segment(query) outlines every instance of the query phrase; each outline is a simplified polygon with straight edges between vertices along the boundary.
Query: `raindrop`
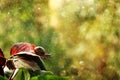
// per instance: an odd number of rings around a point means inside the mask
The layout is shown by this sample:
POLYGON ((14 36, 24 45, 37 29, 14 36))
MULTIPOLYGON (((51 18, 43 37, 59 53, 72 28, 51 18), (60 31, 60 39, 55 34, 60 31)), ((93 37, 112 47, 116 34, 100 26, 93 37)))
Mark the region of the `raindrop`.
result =
POLYGON ((66 17, 66 16, 65 12, 62 12, 61 15, 62 17, 66 17))
POLYGON ((84 64, 84 61, 80 61, 79 64, 82 65, 84 64))
POLYGON ((82 6, 82 9, 85 9, 85 6, 82 6))
POLYGON ((8 16, 10 13, 11 12, 8 12, 8 16))
POLYGON ((38 7, 38 11, 39 10, 42 8, 38 7))
POLYGON ((23 9, 21 8, 23 7, 19 7, 19 10, 23 9))

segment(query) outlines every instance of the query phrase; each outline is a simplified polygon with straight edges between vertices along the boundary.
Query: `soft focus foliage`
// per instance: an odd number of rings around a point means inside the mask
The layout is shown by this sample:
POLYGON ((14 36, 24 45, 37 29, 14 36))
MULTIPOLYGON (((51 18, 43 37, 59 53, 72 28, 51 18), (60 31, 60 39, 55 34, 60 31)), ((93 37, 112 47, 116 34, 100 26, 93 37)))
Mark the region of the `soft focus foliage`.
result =
POLYGON ((68 80, 68 78, 58 77, 59 76, 48 75, 44 76, 46 75, 42 76, 38 75, 40 76, 33 77, 29 80, 68 80))
POLYGON ((8 79, 2 76, 0 76, 0 80, 8 80, 8 79))
POLYGON ((47 72, 41 72, 40 75, 34 76, 35 77, 30 77, 30 75, 28 71, 24 68, 21 68, 16 75, 13 80, 68 80, 68 78, 55 76, 56 75, 52 75, 47 72))
POLYGON ((118 0, 1 0, 0 3, 0 46, 3 50, 7 58, 9 58, 9 54, 10 48, 14 43, 21 42, 27 42, 34 43, 34 44, 42 46, 52 55, 50 59, 46 60, 45 61, 47 69, 51 71, 56 75, 61 76, 66 76, 70 78, 72 80, 119 80, 120 76, 120 60, 119 62, 120 54, 120 1, 118 0))
POLYGON ((23 68, 19 69, 19 70, 15 76, 13 80, 30 80, 30 75, 28 71, 26 69, 23 68))

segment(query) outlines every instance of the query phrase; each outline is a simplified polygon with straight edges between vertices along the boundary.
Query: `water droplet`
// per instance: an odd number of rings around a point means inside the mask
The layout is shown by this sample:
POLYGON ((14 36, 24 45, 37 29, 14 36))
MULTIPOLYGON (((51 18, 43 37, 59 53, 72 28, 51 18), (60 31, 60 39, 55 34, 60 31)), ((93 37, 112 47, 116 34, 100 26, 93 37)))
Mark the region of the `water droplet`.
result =
POLYGON ((79 64, 83 64, 84 62, 85 61, 80 61, 79 64))
POLYGON ((39 10, 42 8, 38 7, 38 11, 39 10))
POLYGON ((85 6, 82 6, 82 9, 85 9, 85 6))
POLYGON ((8 16, 10 13, 11 12, 8 12, 8 16))

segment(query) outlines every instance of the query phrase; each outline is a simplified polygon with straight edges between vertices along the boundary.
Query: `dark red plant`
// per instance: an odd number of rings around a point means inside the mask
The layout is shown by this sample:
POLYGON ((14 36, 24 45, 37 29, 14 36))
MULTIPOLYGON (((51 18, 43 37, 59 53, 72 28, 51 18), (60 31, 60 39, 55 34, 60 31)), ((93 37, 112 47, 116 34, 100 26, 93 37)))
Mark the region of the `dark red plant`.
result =
POLYGON ((30 52, 30 54, 34 54, 38 55, 44 59, 48 59, 46 58, 50 57, 50 54, 46 53, 44 48, 40 46, 36 46, 33 44, 32 44, 25 42, 20 42, 22 43, 17 43, 12 46, 10 53, 11 57, 20 52, 30 52))
POLYGON ((4 73, 3 68, 5 64, 6 60, 6 58, 5 58, 2 50, 1 49, 0 47, 0 75, 3 76, 4 76, 4 73))
MULTIPOLYGON (((50 55, 45 53, 45 49, 43 47, 39 46, 36 47, 34 44, 26 43, 27 42, 23 42, 19 43, 18 43, 14 45, 13 45, 10 51, 10 57, 11 55, 10 59, 7 60, 6 64, 8 68, 14 70, 14 72, 9 79, 10 80, 12 80, 13 79, 15 74, 16 74, 19 69, 20 68, 24 67, 25 68, 30 72, 31 75, 31 77, 33 73, 40 70, 45 70, 46 72, 46 69, 44 65, 44 63, 41 58, 41 57, 45 59, 49 57, 50 55)), ((36 75, 35 73, 34 75, 36 75)))

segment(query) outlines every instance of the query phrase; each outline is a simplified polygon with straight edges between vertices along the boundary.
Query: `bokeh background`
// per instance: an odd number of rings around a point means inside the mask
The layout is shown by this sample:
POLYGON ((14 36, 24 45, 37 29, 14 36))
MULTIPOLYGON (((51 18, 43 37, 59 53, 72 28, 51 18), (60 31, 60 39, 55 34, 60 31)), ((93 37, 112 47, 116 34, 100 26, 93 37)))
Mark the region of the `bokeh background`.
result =
POLYGON ((72 80, 119 80, 120 78, 120 22, 120 0, 0 0, 0 46, 3 50, 6 57, 8 58, 10 57, 9 55, 10 49, 12 45, 18 42, 29 42, 34 44, 37 45, 43 46, 46 50, 48 52, 52 55, 50 59, 46 60, 44 60, 46 65, 47 69, 51 71, 56 75, 61 76, 68 77, 72 80))

